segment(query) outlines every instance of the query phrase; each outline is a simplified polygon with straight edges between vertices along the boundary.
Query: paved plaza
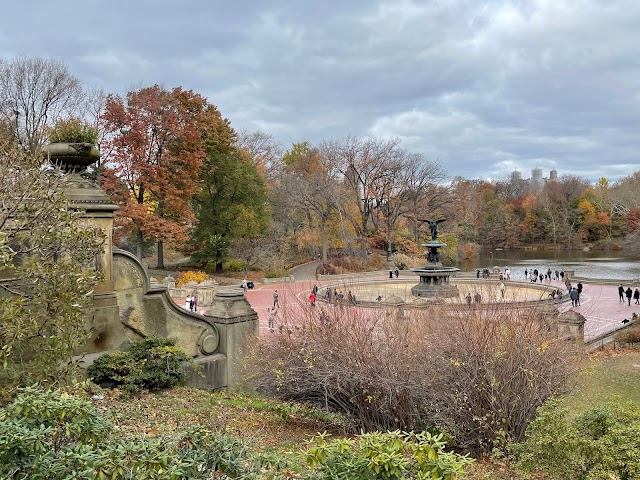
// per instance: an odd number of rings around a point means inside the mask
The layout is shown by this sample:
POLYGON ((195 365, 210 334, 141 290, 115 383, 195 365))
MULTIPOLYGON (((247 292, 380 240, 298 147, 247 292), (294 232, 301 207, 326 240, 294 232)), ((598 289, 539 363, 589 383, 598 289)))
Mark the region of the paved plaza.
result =
MULTIPOLYGON (((396 297, 409 302, 421 301, 411 296, 411 287, 417 283, 418 278, 413 279, 407 278, 389 279, 387 275, 379 274, 355 280, 336 280, 321 282, 311 280, 311 274, 299 269, 295 276, 298 281, 268 285, 257 285, 255 289, 248 290, 246 296, 252 307, 259 315, 261 333, 267 331, 268 308, 273 306, 273 292, 278 289, 279 312, 276 318, 292 317, 297 312, 309 308, 309 295, 314 285, 321 287, 330 285, 343 293, 346 300, 349 290, 360 301, 375 301, 379 295, 383 301, 396 297)), ((631 319, 633 313, 640 315, 640 305, 635 305, 632 298, 630 307, 626 301, 620 303, 616 285, 583 282, 583 291, 580 298, 580 306, 572 307, 565 290, 564 301, 557 306, 562 313, 571 309, 585 316, 585 341, 621 327, 624 319, 631 319)), ((547 291, 543 291, 538 288, 531 288, 531 284, 523 279, 512 281, 505 281, 505 298, 503 299, 499 289, 500 281, 485 281, 481 279, 472 283, 458 282, 457 286, 461 294, 459 298, 447 299, 446 303, 462 303, 467 292, 473 296, 476 291, 481 293, 483 302, 529 301, 547 298, 550 291, 557 288, 565 288, 561 281, 546 281, 541 284, 547 287, 547 291)), ((317 308, 333 308, 324 303, 318 302, 317 308)), ((630 285, 634 290, 637 285, 630 285)), ((457 284, 454 278, 451 283, 457 284)))

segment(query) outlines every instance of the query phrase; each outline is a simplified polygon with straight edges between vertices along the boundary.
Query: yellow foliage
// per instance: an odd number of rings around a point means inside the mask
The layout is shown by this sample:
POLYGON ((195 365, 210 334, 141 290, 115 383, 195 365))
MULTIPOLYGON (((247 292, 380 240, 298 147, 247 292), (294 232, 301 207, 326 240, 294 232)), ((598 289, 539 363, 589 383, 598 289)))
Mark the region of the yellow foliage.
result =
POLYGON ((190 282, 194 282, 199 283, 204 281, 208 279, 208 275, 204 272, 200 271, 187 271, 183 272, 179 272, 177 278, 176 286, 179 288, 184 285, 190 282))

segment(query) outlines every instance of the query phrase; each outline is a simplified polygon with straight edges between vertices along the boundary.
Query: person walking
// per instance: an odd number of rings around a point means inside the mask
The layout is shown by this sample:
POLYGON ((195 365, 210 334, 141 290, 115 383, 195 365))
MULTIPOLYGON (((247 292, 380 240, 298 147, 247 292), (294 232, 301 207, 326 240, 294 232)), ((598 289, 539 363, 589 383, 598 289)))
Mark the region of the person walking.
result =
POLYGON ((579 295, 577 291, 577 288, 573 287, 575 288, 572 288, 569 294, 572 303, 572 307, 578 306, 577 303, 579 295))
POLYGON ((268 314, 269 312, 268 321, 268 327, 269 331, 273 332, 274 330, 275 317, 277 312, 278 311, 274 308, 267 308, 268 314))
POLYGON ((636 305, 640 305, 640 291, 637 287, 634 292, 633 297, 635 299, 635 303, 636 305))
POLYGON ((311 306, 315 306, 316 298, 315 292, 311 291, 309 298, 311 306))
POLYGON ((583 284, 579 281, 577 285, 577 289, 579 296, 582 293, 583 289, 583 284))
POLYGON ((631 297, 632 299, 633 292, 629 286, 625 292, 629 307, 631 304, 631 297))
POLYGON ((500 290, 502 299, 504 299, 505 295, 505 291, 506 289, 505 284, 501 282, 500 286, 500 290))
POLYGON ((275 290, 273 294, 273 306, 274 308, 279 307, 279 297, 278 290, 275 290))
POLYGON ((465 298, 468 308, 471 308, 472 298, 471 294, 469 293, 468 292, 465 298))
POLYGON ((395 269, 395 278, 397 279, 399 276, 399 270, 397 269, 395 269))
POLYGON ((619 300, 620 302, 624 302, 624 295, 625 291, 623 286, 621 283, 619 287, 618 286, 619 300))

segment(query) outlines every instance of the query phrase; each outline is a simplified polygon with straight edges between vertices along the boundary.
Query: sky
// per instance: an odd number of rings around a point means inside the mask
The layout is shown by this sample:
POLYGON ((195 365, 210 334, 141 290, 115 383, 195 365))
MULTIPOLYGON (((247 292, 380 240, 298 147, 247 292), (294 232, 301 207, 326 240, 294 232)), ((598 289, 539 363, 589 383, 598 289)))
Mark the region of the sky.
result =
POLYGON ((527 179, 533 168, 542 168, 545 177, 552 168, 562 175, 576 175, 595 182, 602 176, 613 182, 640 169, 640 0, 239 0, 223 2, 214 0, 81 0, 48 1, 25 0, 3 4, 0 20, 0 57, 9 60, 17 56, 61 59, 84 86, 122 95, 129 91, 156 84, 169 88, 180 86, 205 96, 238 131, 268 133, 287 150, 293 142, 337 140, 350 136, 401 139, 401 147, 442 165, 451 177, 505 179, 516 169, 527 179))

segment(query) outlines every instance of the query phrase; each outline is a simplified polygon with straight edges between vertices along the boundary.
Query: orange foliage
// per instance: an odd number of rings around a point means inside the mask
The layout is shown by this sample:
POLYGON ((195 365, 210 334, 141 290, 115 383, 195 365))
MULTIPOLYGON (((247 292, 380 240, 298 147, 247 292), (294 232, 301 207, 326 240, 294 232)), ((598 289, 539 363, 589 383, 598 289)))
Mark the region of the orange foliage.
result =
POLYGON ((145 237, 163 241, 178 248, 186 241, 189 227, 195 218, 189 205, 197 187, 196 177, 205 156, 201 135, 196 120, 197 114, 209 108, 205 98, 194 93, 177 88, 168 91, 157 85, 126 94, 126 101, 117 95, 110 95, 107 99, 105 112, 102 121, 108 136, 104 150, 108 153, 105 160, 106 169, 102 178, 103 186, 120 208, 115 215, 128 220, 120 223, 128 231, 140 230, 145 237))
POLYGON ((194 282, 199 283, 205 281, 210 277, 204 272, 200 271, 185 271, 183 272, 179 272, 177 277, 176 286, 180 287, 190 282, 194 282))

